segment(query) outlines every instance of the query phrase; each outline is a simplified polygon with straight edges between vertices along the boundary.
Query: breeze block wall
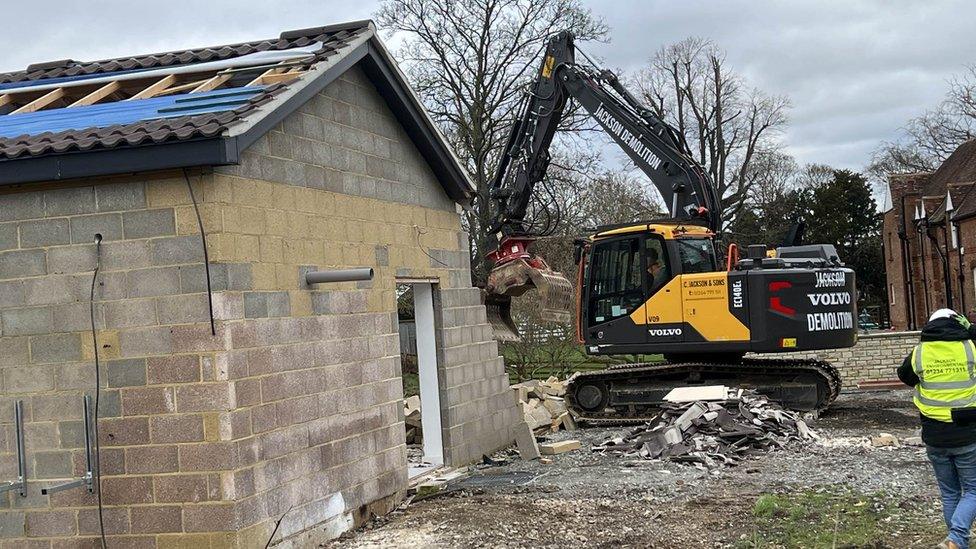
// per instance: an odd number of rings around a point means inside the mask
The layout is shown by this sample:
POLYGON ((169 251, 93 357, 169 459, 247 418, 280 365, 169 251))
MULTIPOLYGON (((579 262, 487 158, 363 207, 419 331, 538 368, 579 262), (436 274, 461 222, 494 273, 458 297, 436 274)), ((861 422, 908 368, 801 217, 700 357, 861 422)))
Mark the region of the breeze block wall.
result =
POLYGON ((12 420, 14 400, 26 401, 30 489, 28 499, 7 492, 0 514, 0 537, 19 547, 27 542, 94 543, 97 527, 94 498, 81 488, 41 497, 39 488, 83 473, 81 395, 94 389, 94 366, 88 315, 88 293, 94 262, 93 234, 100 231, 105 239, 96 296, 96 320, 103 377, 101 435, 102 486, 109 543, 127 547, 263 547, 280 519, 274 545, 302 547, 337 536, 373 513, 384 514, 400 500, 407 486, 395 290, 397 276, 436 279, 435 304, 445 459, 449 465, 463 465, 510 443, 517 413, 477 289, 470 287, 467 243, 459 213, 367 78, 354 68, 244 152, 241 165, 189 173, 206 232, 213 288, 216 336, 211 336, 200 230, 182 172, 81 183, 70 189, 37 188, 0 196, 0 368, 2 372, 0 481, 17 477, 12 420), (309 287, 302 282, 308 269, 373 266, 374 281, 309 287))
POLYGON ((346 527, 347 515, 374 501, 397 496, 406 488, 405 453, 395 291, 397 277, 436 279, 435 304, 445 461, 452 465, 467 464, 509 443, 517 412, 509 396, 507 376, 476 288, 471 288, 467 236, 461 229, 459 212, 372 84, 358 68, 353 68, 244 152, 240 166, 218 168, 212 178, 213 193, 207 197, 208 217, 223 224, 211 228, 215 261, 250 266, 251 288, 227 294, 222 316, 230 335, 229 359, 238 399, 235 422, 252 428, 232 429, 231 438, 242 440, 241 469, 237 473, 240 528, 265 540, 277 518, 295 504, 278 530, 282 539, 298 534, 295 545, 311 542, 309 530, 324 517, 346 527), (373 282, 305 287, 302 274, 321 267, 373 267, 373 282), (341 510, 340 518, 327 516, 341 510))
MULTIPOLYGON (((95 370, 89 299, 96 260, 95 233, 102 234, 100 270, 95 289, 95 314, 101 370, 100 427, 102 487, 105 527, 113 544, 130 547, 166 546, 169 540, 191 531, 204 543, 229 543, 233 536, 211 526, 228 511, 224 489, 230 479, 220 465, 229 453, 221 441, 221 415, 232 407, 233 394, 220 368, 225 333, 220 326, 217 338, 210 333, 203 251, 198 232, 178 231, 178 211, 163 198, 168 189, 188 189, 181 176, 158 174, 143 177, 85 182, 69 188, 32 187, 0 195, 0 363, 2 372, 0 480, 13 480, 18 476, 13 419, 14 402, 21 399, 25 407, 28 497, 6 491, 0 511, 0 538, 7 547, 94 544, 98 526, 95 497, 80 487, 43 497, 39 489, 80 477, 85 469, 82 394, 95 395, 95 370)), ((214 265, 214 283, 219 290, 225 288, 230 266, 214 265)))

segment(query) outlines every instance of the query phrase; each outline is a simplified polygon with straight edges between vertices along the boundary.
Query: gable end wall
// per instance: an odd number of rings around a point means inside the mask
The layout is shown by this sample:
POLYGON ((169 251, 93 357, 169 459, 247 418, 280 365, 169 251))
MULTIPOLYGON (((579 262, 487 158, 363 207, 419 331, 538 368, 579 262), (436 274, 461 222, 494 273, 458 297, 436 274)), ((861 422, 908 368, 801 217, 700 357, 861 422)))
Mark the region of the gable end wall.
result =
MULTIPOLYGON (((363 444, 367 459, 348 449, 343 457, 349 461, 330 471, 330 479, 366 478, 366 482, 340 490, 348 510, 406 488, 402 472, 403 431, 400 399, 399 344, 395 322, 397 277, 438 279, 435 292, 436 330, 445 461, 451 465, 465 465, 511 442, 511 426, 517 416, 504 368, 478 290, 470 286, 468 239, 460 224, 460 213, 367 77, 354 67, 244 152, 240 166, 216 169, 214 185, 231 187, 231 204, 222 205, 224 225, 215 237, 228 244, 221 261, 250 263, 255 276, 254 292, 243 292, 245 314, 241 329, 247 331, 271 321, 247 318, 247 299, 251 293, 267 292, 287 294, 293 323, 323 322, 340 336, 327 348, 311 354, 334 354, 335 359, 307 369, 302 385, 337 367, 339 389, 324 388, 340 395, 339 417, 361 417, 377 433, 363 444), (303 289, 299 275, 304 269, 372 266, 376 276, 371 283, 326 285, 303 289), (227 224, 236 214, 239 224, 227 224), (259 233, 256 246, 252 233, 259 233)), ((338 425, 330 408, 328 424, 319 431, 320 442, 348 436, 361 426, 338 425)), ((261 341, 259 347, 275 346, 273 341, 261 341)), ((333 465, 326 460, 320 465, 327 470, 333 465)), ((289 536, 299 527, 281 533, 289 536)))

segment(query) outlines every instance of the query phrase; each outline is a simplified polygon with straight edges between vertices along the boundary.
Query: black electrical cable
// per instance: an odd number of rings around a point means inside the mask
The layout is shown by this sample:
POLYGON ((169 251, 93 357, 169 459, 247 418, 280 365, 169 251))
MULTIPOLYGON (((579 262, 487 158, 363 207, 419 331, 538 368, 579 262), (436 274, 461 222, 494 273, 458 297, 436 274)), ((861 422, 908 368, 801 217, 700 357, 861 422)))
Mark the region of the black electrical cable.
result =
POLYGON ((211 279, 210 265, 206 239, 206 235, 198 205, 195 196, 186 168, 182 170, 185 179, 191 200, 193 204, 199 228, 202 244, 205 265, 208 303, 211 329, 212 335, 216 336, 211 279))
POLYGON ((94 463, 94 473, 97 486, 96 498, 97 502, 101 549, 106 549, 107 545, 104 523, 104 511, 102 497, 102 489, 100 471, 100 448, 98 424, 101 387, 99 353, 95 319, 95 291, 100 265, 100 246, 102 239, 102 234, 95 234, 94 239, 96 257, 90 292, 90 312, 91 330, 94 353, 95 375, 95 391, 93 431, 95 456, 94 463))
POLYGON ((268 549, 269 548, 283 521, 285 517, 296 505, 292 505, 289 509, 284 512, 281 516, 275 523, 275 526, 273 530, 264 547, 264 549, 268 549))
POLYGON ((426 234, 426 231, 424 231, 417 225, 412 225, 416 231, 416 237, 418 246, 422 252, 426 256, 433 261, 445 267, 450 267, 448 264, 436 258, 426 251, 421 241, 421 235, 426 234))

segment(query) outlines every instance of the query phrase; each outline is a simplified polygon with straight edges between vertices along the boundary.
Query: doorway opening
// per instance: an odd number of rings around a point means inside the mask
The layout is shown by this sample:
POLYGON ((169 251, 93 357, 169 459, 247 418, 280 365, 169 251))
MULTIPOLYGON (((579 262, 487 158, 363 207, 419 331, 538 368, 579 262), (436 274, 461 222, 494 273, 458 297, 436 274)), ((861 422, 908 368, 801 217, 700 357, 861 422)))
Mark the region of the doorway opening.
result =
POLYGON ((400 341, 400 357, 404 397, 408 471, 410 478, 422 475, 443 465, 443 443, 442 439, 433 296, 434 282, 398 281, 396 289, 398 330, 400 341))

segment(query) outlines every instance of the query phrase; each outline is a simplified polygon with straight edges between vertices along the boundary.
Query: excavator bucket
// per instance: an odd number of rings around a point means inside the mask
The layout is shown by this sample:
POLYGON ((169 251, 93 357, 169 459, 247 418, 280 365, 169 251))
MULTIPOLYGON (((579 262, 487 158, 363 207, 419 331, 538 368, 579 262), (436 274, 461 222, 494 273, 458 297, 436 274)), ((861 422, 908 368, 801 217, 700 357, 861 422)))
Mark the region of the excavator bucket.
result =
POLYGON ((519 338, 518 329, 511 315, 511 298, 520 296, 533 289, 537 291, 535 295, 541 319, 546 322, 570 323, 572 318, 573 288, 567 278, 560 273, 552 270, 542 261, 535 258, 513 260, 495 267, 489 274, 484 294, 484 299, 489 321, 495 330, 495 339, 501 341, 517 341, 519 338))
POLYGON ((504 295, 490 294, 483 290, 482 297, 487 313, 487 318, 492 327, 495 340, 501 342, 512 342, 520 340, 517 326, 513 319, 511 309, 512 297, 504 295))

